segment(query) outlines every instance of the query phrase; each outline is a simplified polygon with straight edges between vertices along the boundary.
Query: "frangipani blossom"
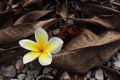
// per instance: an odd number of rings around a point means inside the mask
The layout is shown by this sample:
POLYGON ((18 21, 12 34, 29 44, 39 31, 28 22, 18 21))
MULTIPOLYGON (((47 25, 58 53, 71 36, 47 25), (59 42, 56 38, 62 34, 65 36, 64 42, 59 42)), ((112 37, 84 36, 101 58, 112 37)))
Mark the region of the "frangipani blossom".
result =
POLYGON ((63 45, 63 40, 57 37, 55 37, 51 38, 48 42, 48 36, 47 32, 43 29, 42 28, 38 28, 35 32, 35 36, 36 42, 32 41, 33 40, 24 39, 19 41, 20 46, 26 49, 32 51, 24 55, 23 59, 23 63, 25 64, 30 62, 36 59, 37 57, 38 59, 40 64, 44 66, 51 64, 52 60, 52 54, 54 54, 60 51, 63 45))

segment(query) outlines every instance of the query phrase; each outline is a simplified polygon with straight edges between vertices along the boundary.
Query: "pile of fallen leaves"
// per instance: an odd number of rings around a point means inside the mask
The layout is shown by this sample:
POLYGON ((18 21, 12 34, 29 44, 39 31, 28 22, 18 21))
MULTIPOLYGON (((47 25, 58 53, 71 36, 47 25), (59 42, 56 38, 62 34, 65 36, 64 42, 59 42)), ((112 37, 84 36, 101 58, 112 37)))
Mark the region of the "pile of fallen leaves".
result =
POLYGON ((0 0, 0 63, 5 62, 8 60, 15 58, 15 57, 24 55, 27 51, 23 49, 18 45, 18 41, 24 38, 29 38, 34 40, 33 36, 34 32, 38 27, 42 27, 48 31, 50 37, 55 36, 57 36, 64 40, 64 46, 62 50, 57 54, 53 56, 53 61, 51 65, 50 66, 58 69, 67 71, 71 73, 84 74, 90 70, 91 69, 97 66, 102 66, 103 69, 109 74, 113 72, 118 75, 115 79, 114 77, 114 80, 119 80, 120 76, 120 72, 115 72, 107 67, 104 67, 102 64, 111 58, 111 57, 120 47, 120 1, 118 0, 111 2, 111 0, 84 0, 31 0, 0 0))

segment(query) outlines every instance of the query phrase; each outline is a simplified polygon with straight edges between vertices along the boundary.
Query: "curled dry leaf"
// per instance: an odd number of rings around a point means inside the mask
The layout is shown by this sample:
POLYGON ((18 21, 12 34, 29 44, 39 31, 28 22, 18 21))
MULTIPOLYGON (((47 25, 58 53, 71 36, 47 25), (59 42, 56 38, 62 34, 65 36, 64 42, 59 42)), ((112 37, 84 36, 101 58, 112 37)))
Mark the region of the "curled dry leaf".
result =
POLYGON ((120 46, 119 43, 120 45, 120 40, 116 40, 116 41, 111 42, 101 45, 97 46, 93 46, 84 48, 81 48, 74 50, 66 52, 62 52, 62 54, 57 54, 53 56, 53 61, 51 65, 53 67, 61 69, 66 71, 75 73, 79 74, 83 74, 86 73, 86 72, 94 67, 101 65, 102 63, 109 59, 120 46))
POLYGON ((108 76, 110 80, 120 80, 120 72, 117 71, 109 68, 110 67, 102 66, 102 68, 106 73, 108 76))
POLYGON ((120 29, 120 22, 119 18, 120 20, 120 15, 119 14, 115 14, 117 15, 114 15, 106 17, 99 16, 95 16, 91 18, 79 19, 73 19, 74 21, 81 25, 85 25, 94 24, 99 26, 104 27, 108 29, 120 29))
POLYGON ((32 5, 38 5, 36 6, 40 8, 41 10, 43 7, 42 8, 43 4, 43 0, 24 0, 23 8, 24 7, 26 7, 32 5))
POLYGON ((67 19, 69 15, 69 11, 67 2, 63 3, 62 5, 59 13, 64 20, 66 20, 67 19))
POLYGON ((98 36, 91 32, 92 31, 86 30, 83 32, 75 38, 69 42, 66 46, 60 53, 61 54, 55 54, 57 55, 53 56, 53 62, 51 66, 56 67, 54 68, 59 68, 64 70, 76 73, 83 74, 81 73, 86 73, 88 70, 92 68, 100 65, 111 57, 120 46, 119 43, 120 45, 120 33, 112 31, 109 31, 103 34, 99 35, 98 36))
POLYGON ((53 18, 48 20, 42 21, 41 21, 30 23, 17 25, 2 29, 1 31, 0 29, 0 35, 1 33, 0 38, 0 45, 3 44, 5 44, 12 43, 24 38, 27 38, 33 35, 36 28, 41 27, 45 28, 46 30, 46 28, 49 29, 47 28, 57 22, 57 19, 55 18, 53 18))
POLYGON ((108 7, 99 5, 100 4, 90 3, 84 2, 86 3, 73 2, 72 5, 73 8, 78 11, 82 11, 84 13, 88 15, 105 15, 118 14, 120 13, 119 11, 113 8, 108 7))
POLYGON ((46 15, 51 12, 53 11, 51 10, 42 10, 40 11, 33 11, 29 13, 24 15, 18 19, 16 21, 14 24, 15 25, 19 24, 32 22, 35 21, 41 17, 45 16, 46 15))
POLYGON ((27 51, 19 47, 11 50, 6 51, 2 51, 2 53, 0 50, 0 63, 3 62, 10 60, 19 56, 21 56, 25 54, 26 52, 27 54, 27 51))
POLYGON ((96 46, 103 45, 110 42, 114 41, 118 39, 120 39, 120 33, 118 32, 112 31, 108 31, 102 34, 98 35, 97 35, 91 31, 86 29, 83 31, 77 36, 70 41, 69 42, 62 51, 62 52, 67 51, 74 50, 75 49, 88 47, 92 46, 96 46))

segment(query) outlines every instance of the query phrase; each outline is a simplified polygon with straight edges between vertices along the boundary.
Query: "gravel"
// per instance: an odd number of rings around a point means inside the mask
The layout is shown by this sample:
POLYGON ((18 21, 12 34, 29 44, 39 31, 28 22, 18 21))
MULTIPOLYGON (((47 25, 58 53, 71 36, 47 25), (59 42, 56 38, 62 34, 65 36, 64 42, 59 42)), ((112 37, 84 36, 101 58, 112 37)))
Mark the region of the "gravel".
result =
MULTIPOLYGON (((8 61, 8 64, 4 63, 0 64, 0 80, 51 80, 55 78, 56 80, 55 76, 56 78, 56 75, 59 80, 70 80, 70 73, 66 72, 63 72, 63 70, 61 74, 59 69, 56 69, 48 67, 43 67, 37 62, 32 62, 25 65, 22 62, 22 57, 18 58, 20 59, 17 58, 10 61, 8 61), (60 74, 62 75, 59 75, 60 74)), ((109 79, 106 74, 102 69, 98 67, 98 68, 93 69, 91 70, 85 75, 84 80, 109 80, 109 79)), ((120 71, 120 54, 119 52, 117 53, 111 57, 111 59, 105 63, 104 64, 104 65, 116 70, 120 71)))

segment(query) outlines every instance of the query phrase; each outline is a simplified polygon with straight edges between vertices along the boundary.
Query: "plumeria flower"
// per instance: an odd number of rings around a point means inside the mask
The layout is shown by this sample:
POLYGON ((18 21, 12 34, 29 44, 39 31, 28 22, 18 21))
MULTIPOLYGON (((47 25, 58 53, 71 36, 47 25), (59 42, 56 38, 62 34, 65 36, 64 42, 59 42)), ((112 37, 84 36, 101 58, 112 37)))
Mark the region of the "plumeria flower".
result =
POLYGON ((36 42, 32 41, 33 40, 24 39, 19 41, 20 46, 28 50, 30 50, 30 52, 24 55, 23 59, 23 63, 25 64, 30 62, 36 59, 37 57, 38 59, 40 64, 44 66, 51 64, 52 60, 52 54, 54 54, 60 51, 63 45, 63 40, 57 37, 55 37, 51 38, 48 42, 48 36, 47 32, 43 29, 42 28, 38 28, 35 32, 35 36, 36 42))

